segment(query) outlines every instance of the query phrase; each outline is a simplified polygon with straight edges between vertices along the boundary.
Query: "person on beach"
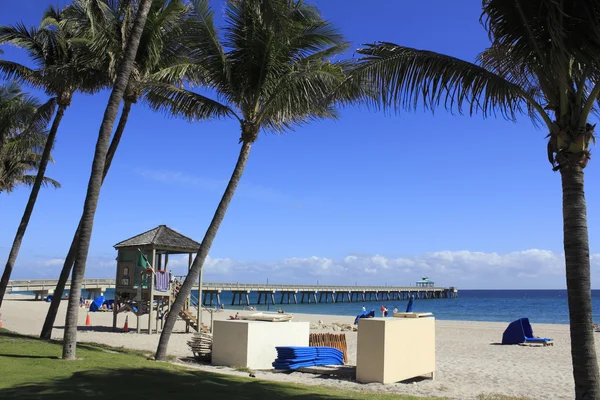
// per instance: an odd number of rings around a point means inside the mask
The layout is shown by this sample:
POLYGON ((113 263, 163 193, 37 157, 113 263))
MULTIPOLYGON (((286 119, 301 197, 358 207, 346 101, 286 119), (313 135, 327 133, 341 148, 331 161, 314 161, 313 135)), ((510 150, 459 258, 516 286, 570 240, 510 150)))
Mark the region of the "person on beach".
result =
POLYGON ((395 314, 398 313, 398 309, 396 306, 393 310, 394 315, 395 314))
POLYGON ((382 317, 385 317, 385 306, 383 305, 382 304, 380 309, 382 314, 382 317))
POLYGON ((79 300, 80 306, 81 307, 83 307, 85 303, 84 297, 82 296, 80 296, 80 302, 79 300))
POLYGON ((388 315, 388 311, 387 307, 384 307, 384 312, 383 310, 384 315, 382 316, 387 317, 388 315))

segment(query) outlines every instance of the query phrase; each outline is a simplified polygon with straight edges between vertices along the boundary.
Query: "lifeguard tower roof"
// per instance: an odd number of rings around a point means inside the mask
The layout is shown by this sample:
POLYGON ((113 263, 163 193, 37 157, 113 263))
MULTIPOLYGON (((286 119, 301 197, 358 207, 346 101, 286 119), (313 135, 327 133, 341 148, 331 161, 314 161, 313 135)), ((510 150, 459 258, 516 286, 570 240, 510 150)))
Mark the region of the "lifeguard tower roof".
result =
POLYGON ((421 280, 416 282, 416 286, 421 287, 434 287, 434 282, 427 277, 428 276, 423 276, 421 280))
POLYGON ((196 252, 201 244, 187 237, 164 225, 160 225, 160 226, 120 242, 113 246, 115 249, 119 249, 131 247, 141 247, 150 246, 158 250, 164 250, 175 253, 177 252, 184 253, 196 252))

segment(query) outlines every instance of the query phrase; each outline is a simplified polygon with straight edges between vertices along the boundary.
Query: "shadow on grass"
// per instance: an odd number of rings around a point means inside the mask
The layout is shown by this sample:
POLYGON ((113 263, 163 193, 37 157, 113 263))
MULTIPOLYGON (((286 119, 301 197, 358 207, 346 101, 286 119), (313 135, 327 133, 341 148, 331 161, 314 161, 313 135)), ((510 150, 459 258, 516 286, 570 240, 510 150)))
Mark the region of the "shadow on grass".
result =
POLYGON ((60 358, 56 356, 44 356, 26 355, 8 354, 4 354, 0 353, 0 357, 14 358, 18 358, 37 359, 53 359, 55 360, 60 358))
POLYGON ((154 368, 131 369, 93 370, 76 372, 69 377, 38 383, 34 383, 0 390, 0 399, 55 399, 66 400, 87 398, 120 399, 154 399, 170 397, 175 394, 180 398, 229 399, 259 399, 263 400, 283 398, 301 400, 315 399, 315 400, 338 399, 342 397, 312 393, 306 388, 279 385, 262 381, 226 377, 195 371, 172 371, 154 368))

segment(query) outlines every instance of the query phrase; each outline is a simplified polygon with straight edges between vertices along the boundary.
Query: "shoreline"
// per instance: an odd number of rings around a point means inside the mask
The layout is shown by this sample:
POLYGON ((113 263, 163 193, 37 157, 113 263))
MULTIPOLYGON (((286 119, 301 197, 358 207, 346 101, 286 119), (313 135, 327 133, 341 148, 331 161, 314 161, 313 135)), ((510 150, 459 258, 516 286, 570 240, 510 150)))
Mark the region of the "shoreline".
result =
MULTIPOLYGON (((554 338, 554 347, 499 346, 504 329, 508 326, 508 322, 495 322, 448 320, 436 320, 436 379, 407 384, 399 383, 389 385, 375 384, 363 384, 335 379, 324 379, 317 375, 300 373, 284 374, 265 371, 256 371, 256 377, 261 379, 311 385, 331 385, 359 391, 370 391, 418 396, 434 396, 456 399, 475 400, 479 394, 499 394, 535 400, 572 399, 574 390, 571 363, 569 326, 562 324, 543 324, 533 323, 534 335, 554 338)), ((118 314, 117 332, 112 331, 113 312, 89 313, 93 326, 85 326, 86 309, 81 307, 79 317, 78 341, 99 343, 111 346, 142 350, 154 354, 160 335, 144 333, 148 325, 147 315, 140 317, 141 334, 135 334, 137 319, 131 312, 118 314), (130 316, 128 333, 121 332, 126 316, 130 316)), ((7 296, 1 311, 4 328, 18 333, 39 336, 49 303, 31 300, 26 296, 12 294, 7 296)), ((332 323, 353 324, 355 317, 317 314, 293 313, 293 320, 311 322, 311 332, 333 332, 332 323)), ((168 354, 181 358, 191 357, 191 352, 186 343, 194 334, 185 332, 185 322, 177 321, 169 345, 168 354)), ((357 336, 357 331, 343 331, 348 345, 348 364, 355 365, 357 336)), ((52 335, 52 339, 63 339, 66 310, 64 302, 60 308, 52 335)), ((214 320, 223 320, 238 312, 242 315, 255 312, 227 309, 213 312, 214 320)), ((191 366, 210 372, 241 374, 233 369, 194 364, 191 366)), ((203 314, 203 321, 207 326, 210 322, 210 315, 206 310, 203 314)), ((599 340, 595 346, 600 354, 599 340)))
MULTIPOLYGON (((315 316, 343 318, 352 318, 351 322, 344 323, 353 323, 354 319, 361 311, 362 303, 357 303, 357 315, 334 314, 315 312, 285 312, 295 316, 306 316, 311 319, 315 316)), ((234 313, 239 312, 243 315, 259 312, 276 312, 277 307, 285 310, 286 304, 274 304, 271 311, 266 310, 264 305, 260 305, 255 311, 251 311, 240 308, 229 308, 227 304, 224 309, 210 308, 212 310, 217 310, 225 312, 234 313)), ((469 323, 494 323, 507 325, 518 318, 500 321, 496 320, 470 319, 456 319, 439 317, 434 313, 437 322, 442 321, 446 322, 469 323)), ((25 293, 12 293, 6 294, 5 299, 10 300, 28 301, 45 304, 49 304, 42 300, 34 300, 33 294, 25 293)), ((536 326, 559 326, 568 327, 569 323, 559 322, 536 322, 530 319, 530 322, 536 326)), ((378 310, 380 303, 371 303, 367 302, 366 304, 376 304, 376 307, 371 308, 367 307, 367 309, 374 309, 376 318, 381 316, 378 310)), ((61 301, 61 308, 67 299, 63 298, 61 301)), ((537 289, 541 291, 546 289, 537 289)))

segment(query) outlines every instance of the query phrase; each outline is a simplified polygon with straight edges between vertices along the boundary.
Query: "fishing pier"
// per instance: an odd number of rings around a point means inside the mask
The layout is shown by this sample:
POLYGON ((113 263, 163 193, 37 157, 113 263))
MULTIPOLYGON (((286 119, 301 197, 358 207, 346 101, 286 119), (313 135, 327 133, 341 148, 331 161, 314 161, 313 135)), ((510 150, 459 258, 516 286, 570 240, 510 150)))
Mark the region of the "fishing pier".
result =
POLYGON ((458 289, 454 287, 414 286, 336 286, 314 285, 257 284, 205 283, 202 286, 203 304, 212 306, 216 304, 221 304, 220 295, 224 292, 232 292, 231 305, 275 304, 328 303, 360 302, 400 300, 406 300, 413 296, 417 299, 445 299, 458 297, 458 289))
MULTIPOLYGON (((317 285, 265 284, 215 283, 205 282, 202 286, 203 305, 212 306, 221 303, 221 294, 225 292, 232 292, 232 305, 275 304, 282 304, 354 302, 360 302, 398 300, 405 300, 412 296, 418 299, 445 299, 458 297, 458 289, 454 287, 416 286, 339 286, 317 285)), ((44 299, 48 294, 52 294, 58 280, 9 280, 8 289, 11 293, 24 292, 35 292, 36 298, 44 299)), ((109 288, 115 288, 115 279, 84 279, 83 286, 90 298, 103 294, 109 288)), ((70 280, 66 285, 66 289, 70 289, 70 280)), ((198 284, 193 288, 198 291, 198 284)))

